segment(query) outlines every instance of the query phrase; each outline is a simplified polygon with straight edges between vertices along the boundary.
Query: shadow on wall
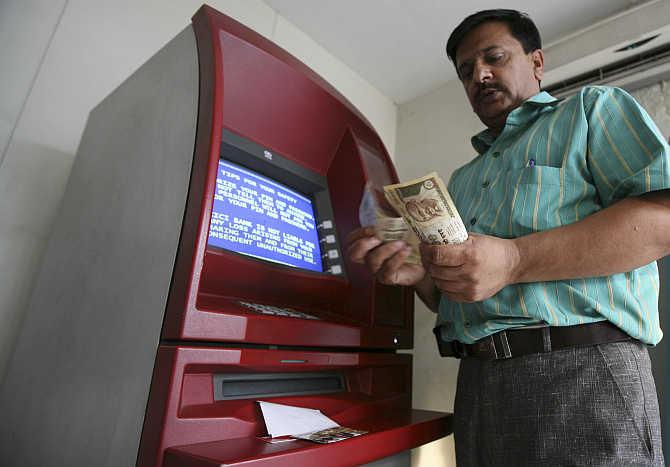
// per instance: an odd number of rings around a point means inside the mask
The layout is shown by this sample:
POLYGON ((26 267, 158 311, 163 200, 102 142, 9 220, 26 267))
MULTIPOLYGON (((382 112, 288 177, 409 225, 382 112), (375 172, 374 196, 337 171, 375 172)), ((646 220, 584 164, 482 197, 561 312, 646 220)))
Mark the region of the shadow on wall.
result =
POLYGON ((41 261, 67 182, 74 156, 55 149, 23 140, 17 134, 10 144, 0 172, 0 246, 0 330, 0 385, 4 379, 7 366, 12 354, 41 261))

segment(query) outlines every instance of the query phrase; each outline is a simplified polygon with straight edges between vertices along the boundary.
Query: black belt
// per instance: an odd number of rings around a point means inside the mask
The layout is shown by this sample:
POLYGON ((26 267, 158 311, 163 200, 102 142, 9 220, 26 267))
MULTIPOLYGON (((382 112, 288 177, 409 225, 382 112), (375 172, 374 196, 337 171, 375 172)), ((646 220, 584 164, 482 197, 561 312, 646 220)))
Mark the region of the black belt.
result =
POLYGON ((464 344, 457 341, 444 341, 441 337, 440 328, 436 326, 434 330, 441 356, 461 358, 471 357, 492 360, 509 358, 536 353, 541 353, 576 346, 584 346, 633 340, 630 336, 608 321, 599 322, 573 326, 555 327, 514 328, 499 332, 479 340, 472 344, 464 344))

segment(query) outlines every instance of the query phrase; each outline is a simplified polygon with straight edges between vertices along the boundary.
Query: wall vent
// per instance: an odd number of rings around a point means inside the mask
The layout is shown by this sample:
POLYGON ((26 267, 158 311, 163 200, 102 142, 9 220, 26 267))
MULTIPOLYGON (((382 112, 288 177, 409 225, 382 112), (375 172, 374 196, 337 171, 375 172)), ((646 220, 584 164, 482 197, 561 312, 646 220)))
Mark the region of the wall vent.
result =
POLYGON ((554 83, 544 89, 556 97, 566 97, 574 93, 584 86, 589 85, 604 85, 617 86, 631 91, 670 77, 670 43, 664 45, 607 65, 589 71, 575 76, 572 78, 554 83))

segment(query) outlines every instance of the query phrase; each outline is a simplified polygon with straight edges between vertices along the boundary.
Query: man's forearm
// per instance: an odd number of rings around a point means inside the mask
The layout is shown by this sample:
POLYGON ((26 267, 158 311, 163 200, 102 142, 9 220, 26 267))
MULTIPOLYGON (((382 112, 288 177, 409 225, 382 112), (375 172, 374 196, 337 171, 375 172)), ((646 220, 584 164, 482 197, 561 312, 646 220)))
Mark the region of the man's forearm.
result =
POLYGON ((576 223, 514 239, 518 252, 518 262, 514 272, 512 282, 530 282, 600 276, 628 271, 653 261, 670 253, 670 191, 665 190, 623 200, 576 223))

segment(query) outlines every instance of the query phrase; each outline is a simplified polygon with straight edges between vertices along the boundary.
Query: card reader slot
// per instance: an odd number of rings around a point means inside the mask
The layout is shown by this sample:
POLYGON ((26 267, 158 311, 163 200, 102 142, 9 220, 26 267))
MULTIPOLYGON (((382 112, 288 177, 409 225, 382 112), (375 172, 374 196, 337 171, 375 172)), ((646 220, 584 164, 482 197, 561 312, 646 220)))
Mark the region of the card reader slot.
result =
POLYGON ((335 372, 314 372, 310 373, 265 373, 243 374, 213 374, 214 396, 215 401, 286 396, 320 394, 342 392, 345 388, 344 378, 342 374, 335 372))

